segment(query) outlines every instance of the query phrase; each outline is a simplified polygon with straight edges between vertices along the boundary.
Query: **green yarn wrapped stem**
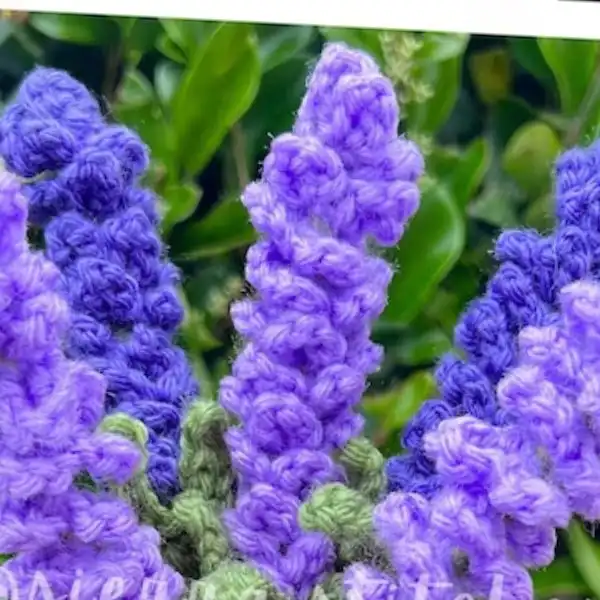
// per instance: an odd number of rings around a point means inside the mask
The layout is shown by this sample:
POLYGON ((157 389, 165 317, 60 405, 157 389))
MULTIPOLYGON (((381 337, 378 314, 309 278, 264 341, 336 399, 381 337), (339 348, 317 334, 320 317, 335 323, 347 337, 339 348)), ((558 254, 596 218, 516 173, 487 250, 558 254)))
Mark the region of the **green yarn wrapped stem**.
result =
POLYGON ((393 572, 386 550, 377 540, 373 528, 373 515, 374 503, 358 490, 337 483, 323 486, 317 489, 308 500, 300 508, 299 518, 301 527, 308 531, 319 531, 329 536, 336 545, 338 558, 337 573, 329 581, 322 585, 320 591, 333 598, 343 598, 341 584, 341 576, 345 568, 350 564, 358 562, 366 563, 384 572, 393 572))
POLYGON ((191 406, 183 425, 182 434, 182 451, 179 470, 180 482, 184 491, 191 490, 197 490, 208 500, 213 500, 219 507, 231 506, 233 499, 233 487, 235 476, 232 470, 228 449, 224 440, 224 435, 227 429, 231 424, 228 416, 224 409, 216 403, 211 401, 197 401, 191 406))
POLYGON ((366 544, 373 534, 372 519, 373 504, 366 499, 361 493, 342 484, 335 483, 322 486, 315 491, 307 502, 300 507, 299 518, 301 527, 308 531, 318 531, 326 534, 344 552, 344 556, 338 557, 345 561, 350 560, 355 557, 351 546, 357 547, 366 544))
MULTIPOLYGON (((175 497, 170 507, 162 505, 152 490, 145 472, 145 464, 131 481, 117 491, 135 507, 141 520, 157 529, 161 536, 163 558, 188 579, 198 579, 210 573, 231 556, 227 534, 220 517, 224 508, 230 504, 233 484, 233 477, 222 433, 227 426, 227 416, 219 406, 210 401, 198 400, 191 406, 183 427, 180 475, 183 491, 175 497)), ((119 434, 129 439, 138 446, 144 455, 147 441, 147 431, 142 423, 120 413, 107 416, 102 423, 103 430, 119 434)))
POLYGON ((101 431, 117 434, 131 441, 141 452, 143 459, 134 477, 123 486, 119 486, 115 491, 119 495, 130 501, 131 505, 135 508, 141 521, 156 527, 169 520, 169 509, 162 505, 152 490, 146 475, 147 454, 146 449, 148 438, 146 427, 141 421, 134 419, 123 413, 116 413, 104 417, 100 427, 101 431))
POLYGON ((348 484, 350 488, 360 493, 368 500, 375 503, 385 494, 386 485, 385 470, 385 459, 371 441, 364 437, 358 437, 349 441, 338 457, 338 462, 345 468, 348 479, 348 484))
MULTIPOLYGON (((193 550, 191 556, 195 558, 197 566, 197 576, 202 577, 212 572, 230 556, 230 549, 226 531, 220 519, 221 508, 205 498, 196 490, 189 490, 181 493, 175 499, 172 510, 172 516, 175 528, 179 530, 186 537, 187 545, 192 546, 193 550)), ((172 535, 164 541, 167 549, 171 548, 178 540, 172 535)), ((176 552, 174 558, 181 559, 180 553, 176 552)), ((185 572, 190 573, 191 569, 188 567, 185 572)))

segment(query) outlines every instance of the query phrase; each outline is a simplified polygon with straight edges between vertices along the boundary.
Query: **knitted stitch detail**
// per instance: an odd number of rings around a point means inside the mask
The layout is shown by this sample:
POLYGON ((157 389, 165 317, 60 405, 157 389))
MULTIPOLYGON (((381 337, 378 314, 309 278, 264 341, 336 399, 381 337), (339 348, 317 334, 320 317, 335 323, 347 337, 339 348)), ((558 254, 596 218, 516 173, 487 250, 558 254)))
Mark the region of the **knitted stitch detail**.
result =
POLYGON ((0 554, 15 554, 0 570, 0 586, 19 597, 32 597, 42 585, 48 585, 53 597, 65 597, 77 586, 82 600, 97 600, 114 577, 120 580, 122 600, 132 600, 143 597, 149 584, 163 585, 164 598, 178 599, 184 589, 181 578, 164 565, 160 556, 158 534, 149 527, 140 526, 131 507, 107 492, 93 492, 77 488, 77 480, 84 476, 91 477, 98 486, 108 482, 122 483, 130 477, 140 459, 134 447, 119 436, 94 432, 102 416, 105 388, 104 379, 84 364, 67 360, 62 351, 62 338, 69 324, 68 308, 57 292, 59 273, 41 254, 30 252, 26 239, 27 203, 14 176, 0 173, 0 363, 0 554))
POLYGON ((508 415, 497 405, 494 389, 500 379, 516 362, 516 336, 524 327, 552 325, 557 305, 557 293, 565 285, 585 277, 600 278, 600 204, 597 199, 600 182, 600 142, 586 149, 574 149, 564 153, 557 163, 555 173, 557 223, 555 232, 546 237, 532 231, 505 231, 496 242, 495 256, 499 263, 498 270, 488 283, 484 296, 472 302, 456 326, 456 346, 464 352, 465 360, 449 354, 442 359, 436 373, 440 398, 425 403, 404 430, 402 439, 407 454, 389 459, 386 467, 389 491, 401 490, 419 493, 431 498, 441 487, 440 479, 424 451, 423 438, 443 421, 454 416, 470 415, 496 425, 507 423, 508 415))
POLYGON ((305 599, 332 566, 335 546, 320 532, 302 532, 298 522, 299 506, 318 485, 345 480, 344 471, 331 455, 360 433, 363 419, 352 410, 363 394, 367 375, 378 368, 382 350, 369 340, 371 324, 386 305, 385 291, 392 273, 386 262, 367 253, 367 238, 373 238, 382 245, 395 244, 418 203, 419 194, 416 181, 423 168, 422 158, 414 145, 397 137, 398 113, 393 87, 369 57, 340 45, 327 46, 312 75, 294 132, 276 138, 264 163, 262 179, 247 188, 242 199, 261 238, 247 253, 246 278, 256 291, 256 299, 240 302, 231 309, 235 327, 247 343, 220 387, 220 402, 241 424, 228 430, 227 441, 239 480, 236 508, 224 515, 234 547, 291 598, 305 599))
POLYGON ((62 272, 63 290, 73 313, 67 345, 68 356, 85 361, 105 376, 108 383, 106 411, 122 411, 142 421, 150 431, 148 473, 153 489, 165 503, 178 491, 177 462, 179 455, 180 421, 189 401, 198 394, 198 387, 184 353, 173 344, 172 337, 184 314, 176 292, 177 276, 175 268, 163 258, 164 250, 157 232, 156 199, 151 192, 136 185, 148 165, 147 149, 134 133, 122 127, 104 124, 98 105, 87 90, 64 72, 38 67, 23 82, 12 105, 7 108, 0 122, 0 154, 13 172, 23 177, 35 178, 25 186, 32 222, 44 227, 46 255, 62 272))

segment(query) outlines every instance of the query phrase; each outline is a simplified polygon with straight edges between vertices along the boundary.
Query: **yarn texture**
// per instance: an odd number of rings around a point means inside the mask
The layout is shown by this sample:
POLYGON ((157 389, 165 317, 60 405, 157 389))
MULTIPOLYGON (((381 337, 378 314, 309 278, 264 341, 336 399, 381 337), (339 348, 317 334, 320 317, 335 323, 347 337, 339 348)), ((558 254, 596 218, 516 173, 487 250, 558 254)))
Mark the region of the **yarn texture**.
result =
POLYGON ((26 237, 27 202, 13 176, 3 172, 0 177, 0 395, 0 554, 14 555, 0 570, 0 584, 11 593, 28 597, 47 584, 54 597, 65 597, 76 588, 81 599, 97 599, 113 578, 118 578, 121 598, 128 600, 142 598, 148 585, 162 586, 164 598, 177 599, 183 591, 183 580, 162 562, 157 531, 140 525, 132 508, 102 488, 109 483, 123 483, 132 475, 139 462, 139 455, 131 444, 118 436, 94 431, 103 416, 105 380, 87 365, 67 359, 62 351, 62 339, 69 325, 69 308, 57 291, 60 279, 58 270, 40 254, 29 250, 26 237), (91 480, 95 491, 81 485, 84 477, 91 480))
MULTIPOLYGON (((233 475, 223 435, 229 421, 223 409, 213 401, 196 400, 190 407, 182 428, 182 449, 179 473, 182 490, 173 499, 169 507, 162 504, 152 489, 145 470, 141 470, 124 485, 116 487, 115 491, 135 507, 142 521, 155 527, 161 536, 163 555, 166 561, 188 580, 196 581, 210 574, 232 556, 225 528, 221 520, 223 510, 232 505, 233 485, 233 475)), ((142 422, 132 419, 123 413, 116 413, 104 418, 102 425, 103 430, 118 434, 133 442, 138 449, 145 455, 148 441, 147 431, 142 422)))
POLYGON ((375 522, 379 536, 386 541, 400 579, 399 583, 371 570, 365 584, 365 567, 355 567, 347 573, 347 587, 368 600, 385 597, 369 589, 373 581, 386 582, 400 593, 407 574, 413 574, 411 585, 420 576, 435 574, 437 582, 448 582, 448 588, 441 598, 453 598, 459 593, 488 596, 497 577, 502 576, 502 598, 530 600, 534 597, 532 582, 527 569, 547 567, 554 558, 557 528, 565 528, 575 515, 591 522, 600 517, 600 456, 598 452, 600 413, 598 364, 600 359, 600 284, 590 281, 578 281, 564 287, 559 296, 561 310, 552 326, 525 328, 518 337, 518 363, 498 384, 498 402, 511 418, 509 425, 496 426, 470 415, 446 420, 425 438, 425 449, 435 466, 444 487, 429 503, 420 495, 393 492, 376 511, 375 522), (462 571, 457 568, 456 555, 462 556, 462 571), (420 508, 418 515, 410 508, 416 505, 420 508))
POLYGON ((508 370, 515 366, 517 358, 517 336, 524 327, 551 325, 556 315, 558 292, 571 282, 590 277, 596 280, 600 275, 600 208, 593 195, 600 185, 600 142, 586 148, 569 150, 560 157, 555 168, 556 228, 549 236, 543 236, 534 231, 512 230, 502 232, 495 246, 495 257, 499 264, 497 271, 488 283, 484 295, 471 303, 460 320, 455 331, 455 345, 464 355, 465 359, 449 354, 442 358, 436 373, 440 398, 425 402, 404 431, 402 441, 407 453, 388 460, 386 467, 389 489, 420 493, 429 498, 441 489, 441 480, 425 451, 423 437, 445 420, 459 415, 470 415, 494 425, 502 424, 511 419, 495 399, 495 387, 508 370))
POLYGON ((235 327, 246 344, 234 363, 231 376, 222 379, 219 401, 240 423, 227 431, 227 442, 238 478, 236 507, 224 516, 234 548, 289 598, 306 599, 332 567, 336 553, 332 540, 321 531, 303 531, 297 518, 300 506, 319 485, 347 480, 346 472, 334 456, 362 431, 362 418, 354 410, 364 391, 367 377, 379 367, 382 350, 369 340, 371 324, 383 310, 392 271, 385 261, 367 251, 369 238, 384 246, 396 244, 419 202, 417 182, 424 164, 416 146, 397 135, 398 111, 393 87, 369 57, 338 44, 327 46, 313 72, 293 132, 275 138, 265 161, 261 180, 248 186, 242 200, 261 239, 247 253, 246 277, 256 294, 231 308, 235 327))
POLYGON ((85 361, 104 376, 107 382, 106 412, 120 411, 140 420, 148 428, 148 475, 152 488, 163 502, 168 502, 180 489, 177 471, 182 418, 189 403, 198 394, 199 389, 183 351, 174 345, 173 337, 183 317, 183 309, 176 291, 178 276, 174 266, 164 258, 164 249, 158 233, 157 201, 153 194, 137 184, 148 165, 147 150, 135 133, 123 127, 104 123, 98 104, 86 89, 64 72, 38 67, 23 82, 12 105, 6 109, 0 123, 0 154, 11 171, 28 180, 24 188, 30 207, 30 221, 43 229, 47 257, 61 270, 62 292, 73 312, 67 340, 67 352, 70 357, 85 361))

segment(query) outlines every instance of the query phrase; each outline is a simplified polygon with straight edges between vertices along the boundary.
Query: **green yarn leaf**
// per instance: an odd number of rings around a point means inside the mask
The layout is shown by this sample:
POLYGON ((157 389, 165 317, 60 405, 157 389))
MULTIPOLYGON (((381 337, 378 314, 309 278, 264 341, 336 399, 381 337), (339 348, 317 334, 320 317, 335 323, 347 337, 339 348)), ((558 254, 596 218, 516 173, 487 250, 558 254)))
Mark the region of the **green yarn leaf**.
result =
POLYGON ((180 527, 181 532, 185 533, 194 549, 198 559, 198 568, 199 576, 203 576, 212 572, 230 556, 230 549, 226 531, 220 519, 222 506, 208 500, 199 490, 189 490, 181 493, 175 498, 172 509, 172 518, 180 527))
POLYGON ((325 485, 315 490, 309 500, 300 507, 299 519, 303 528, 309 531, 322 531, 337 543, 349 538, 357 539, 372 534, 372 505, 360 492, 351 489, 340 483, 325 485))
POLYGON ((337 547, 337 572, 333 574, 323 583, 314 590, 311 600, 337 600, 343 598, 342 578, 344 569, 352 563, 361 562, 372 566, 382 571, 393 572, 386 552, 375 537, 372 524, 373 504, 360 492, 340 484, 329 484, 315 490, 309 500, 300 507, 299 521, 302 528, 308 531, 320 531, 330 537, 337 547))

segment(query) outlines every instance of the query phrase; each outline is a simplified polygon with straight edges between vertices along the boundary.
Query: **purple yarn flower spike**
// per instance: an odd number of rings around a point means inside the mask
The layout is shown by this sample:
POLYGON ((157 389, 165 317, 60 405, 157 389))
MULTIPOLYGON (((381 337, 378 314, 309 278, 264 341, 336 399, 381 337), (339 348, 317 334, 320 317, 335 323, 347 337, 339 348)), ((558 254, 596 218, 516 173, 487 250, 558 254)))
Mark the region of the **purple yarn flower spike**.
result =
POLYGON ((0 121, 0 153, 10 170, 23 177, 34 179, 25 186, 32 222, 44 228, 47 257, 61 270, 64 293, 73 313, 66 349, 70 357, 84 360, 105 376, 107 381, 106 410, 124 412, 142 421, 149 430, 149 451, 148 474, 153 488, 165 502, 178 491, 177 465, 179 454, 180 425, 185 408, 199 390, 183 351, 173 344, 173 335, 182 320, 183 310, 176 293, 177 275, 175 268, 164 257, 164 250, 157 231, 158 222, 156 197, 136 184, 148 165, 147 150, 137 136, 126 128, 104 123, 97 103, 86 89, 64 72, 39 67, 24 80, 12 105, 8 107, 0 121))
POLYGON ((236 507, 225 516, 235 548, 276 583, 280 590, 296 599, 305 599, 335 559, 331 541, 319 533, 301 531, 297 517, 299 506, 317 485, 344 479, 344 474, 331 456, 362 430, 362 418, 353 411, 364 390, 367 376, 378 368, 382 350, 370 341, 371 324, 383 310, 392 270, 384 261, 366 251, 369 237, 382 245, 395 245, 419 202, 417 182, 424 165, 416 146, 397 136, 398 110, 392 86, 368 56, 339 45, 327 46, 313 73, 293 132, 276 138, 264 163, 262 179, 247 188, 242 199, 261 238, 247 253, 246 278, 256 291, 256 298, 240 302, 231 310, 235 325, 246 345, 234 363, 232 375, 221 381, 220 401, 241 423, 226 434, 234 467, 239 477, 239 494, 236 507))
POLYGON ((552 323, 557 306, 557 292, 568 283, 587 277, 600 278, 600 150, 600 141, 586 149, 572 149, 559 158, 556 169, 557 224, 554 232, 545 238, 534 231, 505 231, 496 242, 495 255, 500 264, 496 273, 489 282, 484 296, 474 301, 465 312, 456 328, 456 345, 466 355, 464 360, 452 355, 443 357, 436 374, 440 398, 426 402, 404 431, 403 442, 407 454, 389 459, 387 465, 389 491, 401 490, 420 493, 431 498, 440 488, 440 479, 424 451, 423 437, 446 419, 461 415, 470 415, 493 424, 504 424, 509 417, 497 404, 494 390, 499 380, 516 362, 517 353, 516 338, 520 331, 526 326, 544 326, 552 323))
POLYGON ((60 275, 56 268, 40 254, 29 251, 26 239, 27 203, 14 176, 2 172, 0 176, 0 554, 15 554, 0 570, 0 586, 19 597, 31 597, 48 585, 53 598, 64 598, 78 589, 80 600, 96 600, 115 577, 123 600, 143 598, 145 585, 161 585, 168 599, 177 599, 183 591, 182 579, 161 561, 157 531, 138 524, 134 511, 125 502, 106 492, 85 491, 76 485, 76 479, 86 474, 98 483, 123 483, 131 476, 139 461, 139 454, 130 443, 114 435, 94 433, 103 415, 105 387, 103 378, 88 366, 67 359, 62 352, 62 340, 69 324, 68 306, 57 292, 60 275))
MULTIPOLYGON (((430 576, 432 580, 449 582, 451 587, 443 598, 455 598, 459 592, 488 597, 493 584, 499 585, 501 599, 530 600, 534 597, 531 579, 526 569, 545 568, 554 558, 557 528, 565 528, 575 514, 590 522, 600 519, 600 282, 578 281, 564 287, 559 296, 561 312, 550 326, 525 328, 519 336, 517 365, 498 384, 498 403, 510 418, 509 425, 497 426, 469 415, 446 420, 425 437, 425 450, 434 463, 443 487, 428 503, 420 496, 417 501, 423 508, 419 517, 407 522, 406 516, 415 500, 412 494, 393 492, 376 511, 375 524, 381 539, 386 542, 399 576, 407 577, 406 561, 419 562, 414 576, 430 576), (412 535, 420 549, 408 550, 403 542, 412 535), (459 555, 462 566, 460 571, 456 563, 459 555)), ((346 582, 350 592, 366 590, 363 565, 349 570, 346 582)), ((383 582, 390 577, 371 572, 369 586, 375 578, 383 582)), ((374 600, 384 597, 368 592, 363 600, 374 600)))

